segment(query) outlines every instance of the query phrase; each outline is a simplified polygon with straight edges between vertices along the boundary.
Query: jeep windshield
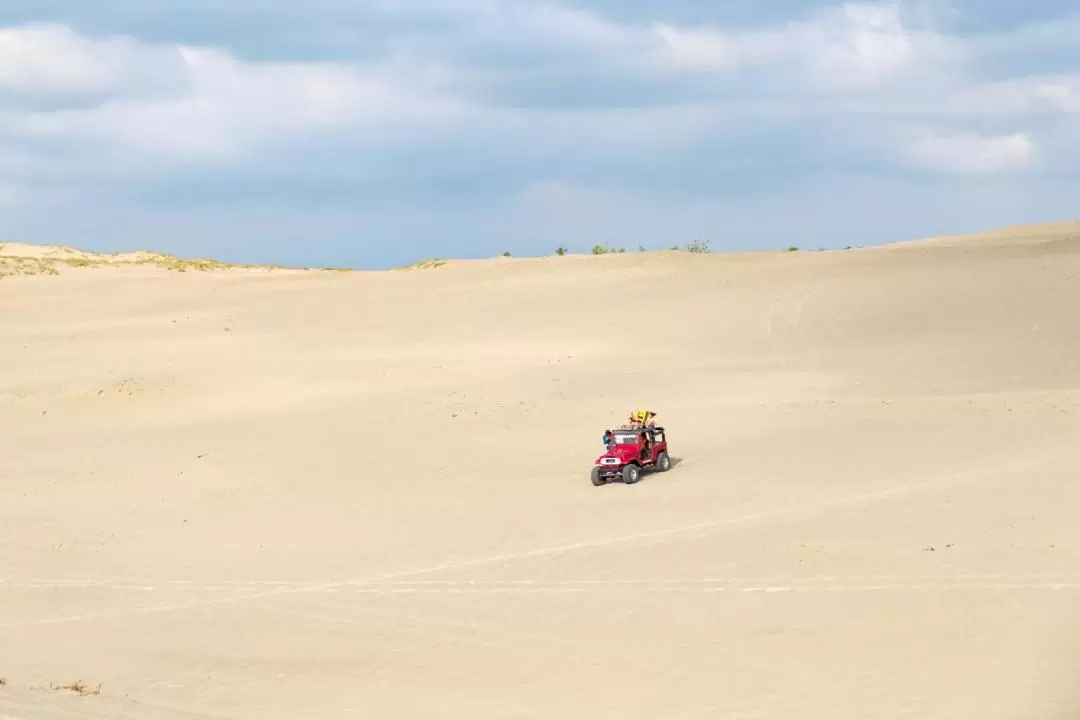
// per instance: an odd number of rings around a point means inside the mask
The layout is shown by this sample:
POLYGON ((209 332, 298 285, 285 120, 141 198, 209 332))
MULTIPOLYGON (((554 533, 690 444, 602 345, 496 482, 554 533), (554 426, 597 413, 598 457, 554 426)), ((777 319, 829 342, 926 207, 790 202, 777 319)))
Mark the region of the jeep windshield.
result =
POLYGON ((617 432, 613 434, 613 443, 617 445, 637 445, 639 442, 639 437, 637 432, 617 432))

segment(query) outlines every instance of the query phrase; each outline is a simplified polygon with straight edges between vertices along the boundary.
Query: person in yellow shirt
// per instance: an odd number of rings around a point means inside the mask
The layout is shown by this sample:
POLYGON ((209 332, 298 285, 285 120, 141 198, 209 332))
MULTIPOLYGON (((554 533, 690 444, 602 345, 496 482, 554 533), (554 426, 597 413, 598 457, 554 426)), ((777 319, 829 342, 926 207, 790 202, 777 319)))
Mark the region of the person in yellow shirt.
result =
POLYGON ((656 412, 646 409, 638 409, 630 413, 629 419, 632 426, 639 428, 643 428, 647 426, 655 426, 655 422, 656 412))

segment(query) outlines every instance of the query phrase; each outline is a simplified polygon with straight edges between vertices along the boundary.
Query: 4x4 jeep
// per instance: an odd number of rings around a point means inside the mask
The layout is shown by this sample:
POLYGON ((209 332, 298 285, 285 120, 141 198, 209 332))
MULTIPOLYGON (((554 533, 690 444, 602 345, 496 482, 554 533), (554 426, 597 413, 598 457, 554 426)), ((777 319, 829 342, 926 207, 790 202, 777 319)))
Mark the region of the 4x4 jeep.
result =
POLYGON ((598 486, 614 481, 620 478, 627 484, 634 484, 639 480, 641 471, 655 469, 664 473, 671 468, 665 432, 663 427, 639 429, 625 427, 614 431, 610 449, 597 459, 593 468, 591 477, 593 485, 598 486), (644 433, 646 446, 642 449, 642 437, 644 433))

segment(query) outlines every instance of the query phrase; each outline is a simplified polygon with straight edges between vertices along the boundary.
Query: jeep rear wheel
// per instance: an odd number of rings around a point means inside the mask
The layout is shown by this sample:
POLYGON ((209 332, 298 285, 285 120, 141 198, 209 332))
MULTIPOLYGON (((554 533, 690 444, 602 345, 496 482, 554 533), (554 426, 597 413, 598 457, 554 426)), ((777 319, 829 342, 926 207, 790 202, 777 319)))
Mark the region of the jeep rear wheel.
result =
POLYGON ((623 477, 626 484, 634 484, 639 480, 640 470, 637 465, 631 464, 624 467, 623 472, 623 477))
POLYGON ((600 486, 606 483, 601 475, 601 469, 598 467, 594 467, 591 474, 591 481, 594 486, 600 486))
POLYGON ((659 471, 664 472, 668 471, 671 467, 671 462, 670 458, 666 452, 661 452, 657 458, 656 464, 659 471))

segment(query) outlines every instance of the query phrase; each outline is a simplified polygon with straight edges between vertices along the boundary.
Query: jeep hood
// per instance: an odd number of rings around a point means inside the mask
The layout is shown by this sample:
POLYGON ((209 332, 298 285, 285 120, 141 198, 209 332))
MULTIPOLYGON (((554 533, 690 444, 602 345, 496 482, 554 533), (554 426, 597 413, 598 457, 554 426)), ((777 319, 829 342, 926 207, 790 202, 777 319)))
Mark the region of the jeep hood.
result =
POLYGON ((617 458, 621 463, 638 457, 640 451, 637 446, 621 445, 613 447, 607 452, 601 455, 598 459, 609 458, 617 458))

